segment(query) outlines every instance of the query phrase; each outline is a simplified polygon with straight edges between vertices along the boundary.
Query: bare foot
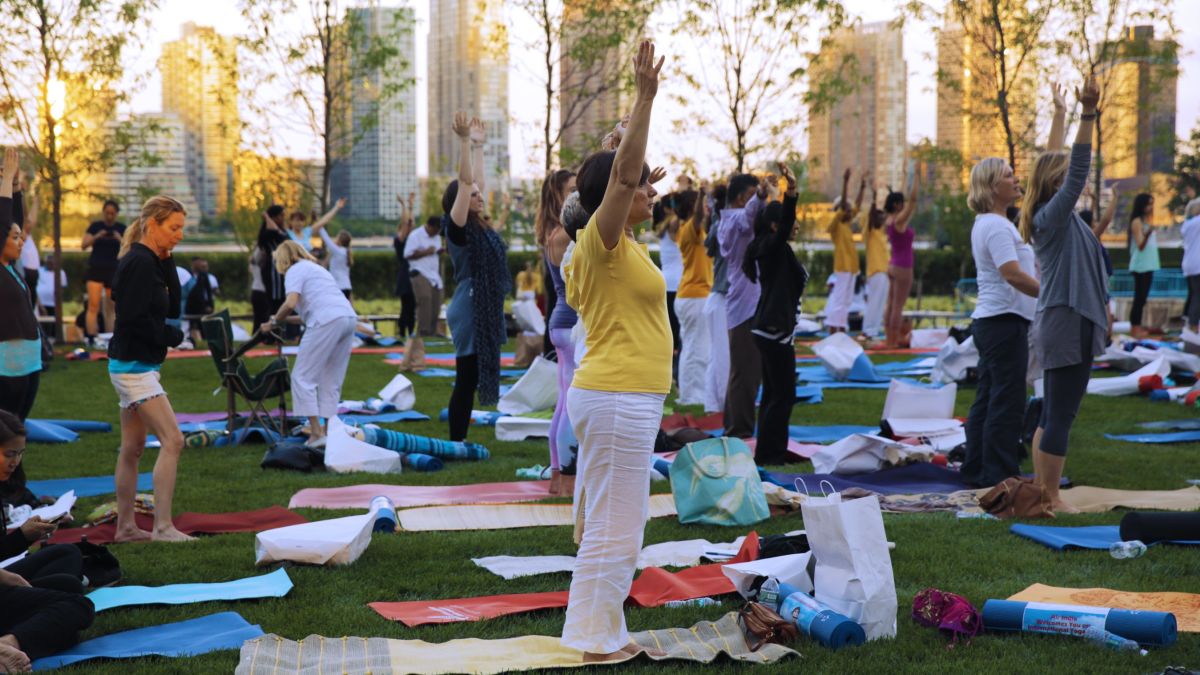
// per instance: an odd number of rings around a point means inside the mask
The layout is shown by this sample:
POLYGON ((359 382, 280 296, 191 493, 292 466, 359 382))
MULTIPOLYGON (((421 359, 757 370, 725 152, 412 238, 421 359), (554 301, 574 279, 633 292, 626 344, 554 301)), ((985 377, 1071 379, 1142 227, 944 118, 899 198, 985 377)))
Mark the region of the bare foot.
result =
POLYGON ((131 528, 121 529, 116 532, 113 539, 115 543, 122 543, 138 541, 144 541, 151 540, 152 536, 150 532, 135 526, 131 528))
POLYGON ((196 538, 182 533, 173 526, 170 527, 163 529, 156 529, 151 537, 154 541, 177 542, 191 541, 196 538))
POLYGON ((562 487, 562 476, 560 470, 552 469, 550 483, 548 491, 549 495, 557 496, 563 494, 562 487))
POLYGON ((0 642, 0 667, 5 672, 30 672, 31 668, 31 662, 28 656, 22 651, 5 643, 0 642))
POLYGON ((628 660, 635 657, 637 653, 631 650, 640 648, 632 644, 610 653, 603 653, 585 652, 583 656, 583 663, 619 662, 628 660))
POLYGON ((562 475, 562 490, 561 494, 564 496, 573 496, 575 484, 576 476, 572 475, 562 475))
POLYGON ((1076 514, 1082 512, 1077 508, 1064 502, 1060 499, 1053 499, 1051 503, 1050 507, 1053 512, 1057 513, 1076 514))

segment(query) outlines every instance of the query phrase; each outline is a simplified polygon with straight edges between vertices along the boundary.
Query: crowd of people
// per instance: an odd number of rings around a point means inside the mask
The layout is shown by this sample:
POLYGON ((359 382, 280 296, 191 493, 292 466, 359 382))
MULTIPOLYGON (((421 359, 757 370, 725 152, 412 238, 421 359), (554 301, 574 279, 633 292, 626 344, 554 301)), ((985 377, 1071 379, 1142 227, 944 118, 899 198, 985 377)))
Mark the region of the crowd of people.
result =
MULTIPOLYGON (((630 112, 576 170, 554 170, 543 182, 534 228, 542 259, 521 284, 546 295, 546 350, 557 363, 557 399, 550 430, 551 493, 574 496, 578 550, 562 641, 596 661, 620 659, 633 650, 621 610, 634 574, 648 511, 650 462, 667 397, 722 415, 725 437, 755 440, 759 464, 789 463, 788 426, 795 402, 797 316, 810 275, 795 251, 798 192, 796 176, 784 162, 761 174, 739 173, 711 185, 683 178, 661 199, 655 186, 666 174, 646 164, 651 122, 664 60, 644 41, 634 62, 636 96, 630 112), (660 252, 657 264, 635 234, 646 223, 660 252)), ((970 170, 968 205, 976 213, 970 240, 979 290, 971 328, 980 357, 978 386, 968 419, 963 475, 973 485, 990 486, 1018 474, 1027 376, 1036 370, 1044 380, 1044 406, 1031 449, 1036 481, 1056 511, 1072 510, 1057 496, 1072 431, 1095 357, 1104 352, 1111 330, 1108 289, 1113 263, 1098 238, 1113 220, 1115 204, 1094 224, 1091 212, 1077 210, 1090 169, 1098 89, 1090 79, 1081 86, 1079 126, 1070 152, 1063 151, 1063 94, 1055 89, 1055 123, 1045 151, 1022 182, 1003 158, 984 158, 970 170)), ((172 197, 148 199, 128 227, 118 220, 121 206, 110 199, 82 239, 88 255, 84 328, 88 340, 109 331, 107 367, 120 411, 121 445, 116 465, 116 540, 187 541, 172 523, 172 501, 183 437, 160 378, 161 364, 187 337, 180 317, 212 313, 221 286, 199 256, 184 270, 171 254, 184 236, 185 207, 172 197), (134 519, 137 467, 150 433, 162 444, 153 471, 155 514, 152 530, 142 530, 134 519)), ((448 439, 466 439, 474 405, 493 406, 499 398, 501 349, 507 340, 505 300, 512 289, 502 224, 488 217, 483 166, 484 124, 459 112, 448 123, 459 140, 458 174, 442 194, 441 213, 417 226, 412 194, 400 201, 402 215, 392 243, 397 259, 398 332, 406 341, 402 370, 424 367, 424 340, 438 336, 445 284, 439 262, 444 253, 452 263, 454 287, 444 314, 458 370, 448 404, 448 439)), ((254 325, 263 335, 302 340, 290 377, 295 414, 307 420, 308 446, 320 450, 337 409, 359 319, 352 303, 352 237, 346 228, 332 236, 327 228, 346 203, 340 199, 320 218, 273 205, 265 210, 249 264, 254 325), (323 243, 324 265, 312 255, 314 236, 323 243)), ((862 173, 851 201, 852 170, 845 172, 826 227, 833 246, 833 277, 824 317, 829 333, 847 331, 856 285, 865 288, 862 333, 888 347, 907 346, 909 326, 903 315, 914 277, 914 217, 926 168, 917 162, 909 184, 881 195, 870 174, 862 173), (866 245, 865 279, 861 284, 855 228, 866 245)), ((63 273, 40 265, 34 235, 38 209, 25 210, 17 153, 8 149, 0 177, 0 227, 6 234, 0 258, 0 399, 0 487, 6 501, 22 491, 26 420, 38 393, 44 343, 37 307, 52 302, 63 273)), ((64 646, 93 619, 79 560, 52 546, 0 572, 0 601, 22 609, 0 616, 0 665, 12 670, 64 646)), ((1145 334, 1144 310, 1159 259, 1149 193, 1134 197, 1127 239, 1135 288, 1131 321, 1135 335, 1145 334)), ((1192 292, 1185 311, 1187 329, 1200 330, 1200 199, 1186 208, 1184 271, 1192 292)), ((0 559, 23 551, 55 528, 36 517, 0 540, 0 559)))

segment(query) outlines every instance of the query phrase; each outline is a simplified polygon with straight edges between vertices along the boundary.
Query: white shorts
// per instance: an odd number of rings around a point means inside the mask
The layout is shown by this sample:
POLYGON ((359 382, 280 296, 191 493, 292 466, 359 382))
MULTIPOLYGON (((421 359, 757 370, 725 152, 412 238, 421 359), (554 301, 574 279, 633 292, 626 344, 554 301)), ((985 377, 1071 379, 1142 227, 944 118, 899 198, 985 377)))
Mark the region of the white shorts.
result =
POLYGON ((110 373, 110 379, 119 397, 119 404, 122 409, 133 411, 149 399, 166 395, 160 383, 160 374, 157 370, 140 373, 110 373))

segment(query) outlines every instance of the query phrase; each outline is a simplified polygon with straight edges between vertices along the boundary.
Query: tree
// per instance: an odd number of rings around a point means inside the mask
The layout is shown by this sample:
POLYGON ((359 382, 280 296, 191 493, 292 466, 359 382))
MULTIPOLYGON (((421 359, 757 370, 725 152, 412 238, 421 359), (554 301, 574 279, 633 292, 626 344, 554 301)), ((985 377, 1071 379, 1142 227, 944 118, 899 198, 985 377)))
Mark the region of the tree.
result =
POLYGON ((1140 127, 1139 119, 1153 114, 1158 99, 1165 93, 1173 98, 1178 48, 1171 16, 1172 9, 1170 0, 1062 0, 1058 4, 1058 18, 1064 39, 1056 42, 1056 52, 1068 60, 1079 82, 1090 76, 1095 77, 1100 87, 1101 97, 1098 107, 1100 114, 1095 123, 1092 200, 1094 213, 1100 213, 1099 201, 1105 167, 1132 162, 1136 174, 1137 154, 1172 148, 1175 141, 1173 124, 1162 125, 1164 138, 1150 137, 1129 139, 1128 143, 1107 143, 1119 128, 1129 126, 1140 127), (1163 26, 1167 32, 1158 39, 1138 38, 1129 33, 1133 23, 1163 26))
POLYGON ((672 34, 691 42, 696 52, 693 58, 674 60, 673 70, 702 100, 698 102, 677 94, 671 99, 688 112, 688 119, 675 120, 676 128, 697 127, 726 147, 735 160, 738 173, 744 171, 748 158, 769 147, 776 156, 786 153, 801 124, 802 101, 818 106, 846 85, 840 77, 807 78, 812 58, 803 56, 810 45, 805 33, 822 21, 826 36, 846 22, 846 12, 838 0, 689 0, 677 3, 681 17, 672 34))
MULTIPOLYGON (((61 269, 63 197, 89 192, 88 178, 107 169, 130 140, 113 118, 117 105, 128 101, 131 91, 121 83, 124 74, 122 59, 131 43, 137 45, 139 32, 148 26, 146 13, 157 6, 156 0, 7 0, 0 4, 0 17, 5 27, 0 33, 0 57, 5 65, 0 70, 0 118, 21 143, 48 195, 53 238, 55 269, 61 269)), ((61 337, 62 315, 62 289, 55 278, 56 336, 61 337)))
POLYGON ((620 110, 608 111, 613 119, 597 119, 596 110, 603 103, 614 102, 625 88, 627 76, 625 65, 630 62, 656 0, 516 0, 513 4, 537 23, 538 34, 527 42, 526 47, 539 53, 538 76, 544 93, 542 141, 545 173, 554 169, 556 153, 563 165, 576 163, 585 149, 567 141, 572 135, 597 138, 607 132, 620 116, 620 110), (554 112, 558 112, 558 125, 553 124, 554 112))
POLYGON ((957 68, 939 68, 937 75, 938 83, 962 94, 963 113, 976 125, 985 129, 999 121, 1004 147, 1010 166, 1017 170, 1019 153, 1033 151, 1037 120, 1035 95, 1037 78, 1042 68, 1041 57, 1044 47, 1041 36, 1056 0, 949 0, 944 15, 943 36, 954 36, 964 44, 962 61, 957 68))
POLYGON ((242 42, 248 52, 262 60, 256 91, 283 86, 286 101, 254 101, 251 109, 292 128, 307 132, 319 141, 323 163, 319 184, 310 186, 323 213, 330 203, 331 178, 336 163, 350 153, 358 141, 379 122, 377 112, 396 103, 396 99, 413 81, 389 76, 392 72, 404 70, 408 65, 398 47, 402 37, 412 30, 412 11, 371 8, 347 8, 337 0, 308 0, 308 14, 295 30, 289 30, 279 16, 299 11, 297 0, 242 0, 240 7, 252 34, 242 42), (371 20, 372 12, 387 12, 390 16, 380 25, 371 20), (367 90, 355 92, 355 88, 367 86, 367 90))
POLYGON ((1175 159, 1175 176, 1174 185, 1176 193, 1169 205, 1172 210, 1181 209, 1191 200, 1200 194, 1200 123, 1191 132, 1188 140, 1179 142, 1175 159))

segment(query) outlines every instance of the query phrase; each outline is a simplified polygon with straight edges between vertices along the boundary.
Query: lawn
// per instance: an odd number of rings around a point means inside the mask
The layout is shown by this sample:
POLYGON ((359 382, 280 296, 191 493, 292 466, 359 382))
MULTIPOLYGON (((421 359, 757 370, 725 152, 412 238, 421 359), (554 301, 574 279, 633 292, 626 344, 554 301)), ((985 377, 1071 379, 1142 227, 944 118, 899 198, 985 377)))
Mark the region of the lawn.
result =
MULTIPOLYGON (((893 673, 898 672, 1157 672, 1169 665, 1200 665, 1200 636, 1184 633, 1174 648, 1154 650, 1147 657, 1109 652, 1077 639, 982 634, 970 645, 947 650, 945 638, 908 618, 914 594, 931 586, 965 595, 979 608, 987 598, 1004 598, 1035 582, 1072 587, 1107 587, 1133 591, 1200 591, 1197 550, 1159 545, 1140 559, 1117 561, 1102 551, 1058 553, 1008 533, 1005 522, 957 519, 948 514, 884 515, 888 539, 897 543, 892 558, 900 609, 898 638, 833 653, 804 638, 795 645, 804 661, 786 661, 774 667, 716 663, 708 671, 893 673)), ((264 629, 295 640, 309 635, 385 637, 442 641, 462 637, 495 638, 561 632, 563 612, 556 610, 471 623, 409 629, 381 618, 365 606, 369 601, 429 599, 566 589, 570 575, 556 574, 504 581, 475 566, 469 559, 486 555, 573 554, 570 527, 486 532, 377 534, 364 556, 347 568, 290 567, 295 588, 283 599, 111 610, 100 614, 84 638, 233 610, 264 629)), ((299 488, 375 482, 453 484, 513 480, 516 469, 547 461, 546 442, 501 443, 488 428, 478 428, 470 436, 492 449, 491 461, 473 464, 448 463, 444 471, 393 476, 309 475, 259 469, 263 445, 193 450, 184 454, 176 500, 176 511, 221 512, 284 505, 299 488)), ((1104 433, 1133 431, 1136 422, 1195 415, 1181 406, 1135 398, 1110 399, 1087 397, 1076 426, 1066 472, 1078 484, 1135 489, 1185 488, 1185 478, 1200 478, 1199 444, 1167 446, 1132 445, 1105 440, 1104 433)), ((263 572, 254 566, 253 534, 215 536, 180 545, 134 544, 112 546, 125 570, 125 583, 152 585, 233 580, 263 572)), ((33 417, 118 420, 117 405, 103 362, 68 362, 59 358, 44 376, 33 417)), ((76 444, 31 445, 25 459, 30 479, 111 474, 120 434, 85 434, 76 444)), ((213 366, 208 359, 179 359, 166 362, 161 376, 177 411, 200 412, 222 408, 213 366)), ((829 390, 822 405, 797 405, 793 423, 875 424, 886 393, 879 391, 829 390)), ((150 658, 78 666, 79 670, 110 673, 233 672, 238 654, 229 651, 185 660, 150 658)), ((737 608, 737 601, 727 597, 721 607, 634 609, 627 613, 630 630, 686 626, 737 608)), ((395 373, 376 355, 361 355, 352 359, 343 397, 360 400, 376 393, 395 373)), ((694 538, 727 541, 745 532, 715 527, 682 526, 672 518, 648 523, 645 543, 694 538)), ((414 377, 418 409, 435 419, 449 397, 450 380, 414 377)), ((761 536, 804 527, 798 514, 771 519, 755 528, 761 536)), ((637 663, 619 667, 628 672, 685 672, 697 665, 637 663)), ((1061 517, 1064 525, 1116 524, 1120 513, 1061 517)), ((444 436, 443 422, 398 425, 405 432, 444 436)), ((957 413, 965 416, 974 392, 959 393, 957 413)), ((319 519, 355 513, 302 510, 308 518, 319 519)), ((82 500, 75 514, 84 514, 107 497, 82 500)), ((151 471, 155 451, 146 451, 141 471, 151 471)), ((792 471, 812 470, 807 463, 792 465, 792 471)), ((652 489, 663 493, 670 488, 660 481, 652 489)))

